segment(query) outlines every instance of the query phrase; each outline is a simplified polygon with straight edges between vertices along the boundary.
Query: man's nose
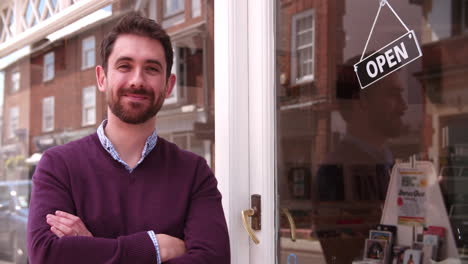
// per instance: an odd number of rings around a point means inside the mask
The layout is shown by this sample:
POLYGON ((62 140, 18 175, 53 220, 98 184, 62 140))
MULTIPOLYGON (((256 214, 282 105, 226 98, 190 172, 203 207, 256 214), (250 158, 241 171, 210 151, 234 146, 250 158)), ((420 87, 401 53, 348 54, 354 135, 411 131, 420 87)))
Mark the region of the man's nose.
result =
POLYGON ((144 87, 145 82, 145 78, 144 73, 142 69, 138 67, 136 67, 132 72, 129 82, 129 86, 135 88, 139 88, 144 87))
POLYGON ((406 112, 406 111, 408 108, 408 106, 405 100, 401 94, 399 97, 398 104, 399 108, 401 111, 402 112, 406 112))

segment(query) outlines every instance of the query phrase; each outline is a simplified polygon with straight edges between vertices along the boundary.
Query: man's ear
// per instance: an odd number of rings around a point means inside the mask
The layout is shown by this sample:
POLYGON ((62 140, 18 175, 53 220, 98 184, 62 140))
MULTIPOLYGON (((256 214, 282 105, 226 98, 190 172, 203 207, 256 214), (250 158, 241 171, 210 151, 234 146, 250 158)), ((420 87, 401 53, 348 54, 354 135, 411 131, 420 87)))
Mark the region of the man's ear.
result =
POLYGON ((168 79, 167 81, 166 90, 165 98, 171 97, 170 96, 171 94, 176 82, 176 76, 173 74, 171 74, 168 79))
POLYGON ((95 70, 96 72, 96 76, 98 87, 98 88, 101 92, 105 92, 106 90, 106 74, 104 69, 101 65, 97 65, 95 70))

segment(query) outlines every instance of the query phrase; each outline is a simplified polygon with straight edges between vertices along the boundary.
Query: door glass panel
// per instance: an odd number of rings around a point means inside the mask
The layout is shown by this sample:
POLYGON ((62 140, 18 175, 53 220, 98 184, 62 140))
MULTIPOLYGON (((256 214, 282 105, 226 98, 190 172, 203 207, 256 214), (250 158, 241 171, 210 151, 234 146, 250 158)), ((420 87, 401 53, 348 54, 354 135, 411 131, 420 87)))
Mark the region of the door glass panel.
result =
MULTIPOLYGON (((440 212, 448 214, 461 260, 466 259, 468 246, 468 135, 468 78, 466 64, 468 60, 467 7, 466 1, 424 0, 390 1, 392 7, 409 30, 414 30, 417 41, 424 55, 362 90, 352 65, 359 62, 381 1, 369 0, 356 1, 300 0, 276 0, 276 6, 277 140, 277 263, 351 263, 368 256, 365 243, 370 231, 379 224, 392 166, 398 161, 408 161, 410 156, 416 155, 417 159, 431 161, 436 168, 445 205, 440 212)), ((407 33, 406 28, 386 5, 381 10, 365 53, 366 57, 407 33)))

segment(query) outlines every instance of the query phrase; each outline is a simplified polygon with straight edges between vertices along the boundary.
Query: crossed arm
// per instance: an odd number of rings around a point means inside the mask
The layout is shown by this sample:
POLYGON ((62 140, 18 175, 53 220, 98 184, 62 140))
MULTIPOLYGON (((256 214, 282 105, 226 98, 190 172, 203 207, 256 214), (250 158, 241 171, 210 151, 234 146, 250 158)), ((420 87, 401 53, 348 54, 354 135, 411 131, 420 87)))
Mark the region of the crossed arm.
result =
MULTIPOLYGON (((67 236, 76 236, 93 237, 93 234, 87 229, 85 225, 80 218, 74 215, 58 210, 53 214, 48 214, 46 217, 46 222, 51 226, 50 230, 58 237, 61 238, 67 236)), ((178 238, 174 237, 164 234, 155 234, 159 244, 161 261, 165 262, 169 260, 183 255, 186 251, 185 245, 184 241, 178 238)))
MULTIPOLYGON (((156 263, 157 256, 153 242, 146 231, 139 232, 114 238, 94 237, 79 218, 71 214, 75 212, 74 205, 69 189, 69 179, 63 177, 67 170, 64 166, 63 161, 57 162, 61 159, 55 155, 53 160, 46 151, 33 177, 33 191, 31 196, 30 213, 28 221, 28 252, 31 263, 133 263, 156 263)), ((185 222, 184 241, 162 234, 157 234, 162 261, 168 264, 211 264, 230 264, 229 240, 220 202, 221 198, 216 188, 216 180, 207 166, 203 164, 199 169, 200 173, 208 175, 195 182, 193 193, 185 222)))

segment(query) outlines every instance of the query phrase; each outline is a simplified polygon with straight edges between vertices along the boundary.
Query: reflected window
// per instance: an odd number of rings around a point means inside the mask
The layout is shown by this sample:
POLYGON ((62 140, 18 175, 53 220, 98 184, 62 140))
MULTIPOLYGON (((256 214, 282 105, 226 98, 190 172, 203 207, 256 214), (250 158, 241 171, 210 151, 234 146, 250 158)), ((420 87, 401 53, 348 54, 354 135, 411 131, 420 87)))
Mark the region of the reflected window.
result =
POLYGON ((14 71, 11 75, 11 92, 15 92, 19 91, 20 85, 20 72, 18 71, 14 71))
POLYGON ((164 3, 164 16, 166 17, 174 15, 180 13, 184 11, 184 1, 186 0, 165 0, 164 3))
POLYGON ((45 81, 52 80, 54 77, 54 70, 55 72, 54 65, 54 53, 52 52, 48 52, 44 57, 44 65, 43 80, 45 81))
POLYGON ((94 35, 82 40, 82 69, 86 69, 94 66, 95 64, 95 39, 94 35))
POLYGON ((292 70, 291 75, 294 83, 299 83, 314 80, 314 17, 314 13, 312 9, 309 9, 292 17, 292 70))
POLYGON ((9 134, 8 132, 9 138, 14 138, 16 134, 15 133, 16 131, 19 127, 19 107, 11 107, 9 113, 9 130, 8 128, 9 134))
POLYGON ((92 125, 96 123, 96 91, 95 86, 91 86, 83 89, 82 108, 82 124, 83 126, 92 125))
POLYGON ((54 98, 55 97, 51 96, 43 99, 42 104, 42 131, 45 132, 49 132, 54 130, 54 98))

